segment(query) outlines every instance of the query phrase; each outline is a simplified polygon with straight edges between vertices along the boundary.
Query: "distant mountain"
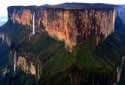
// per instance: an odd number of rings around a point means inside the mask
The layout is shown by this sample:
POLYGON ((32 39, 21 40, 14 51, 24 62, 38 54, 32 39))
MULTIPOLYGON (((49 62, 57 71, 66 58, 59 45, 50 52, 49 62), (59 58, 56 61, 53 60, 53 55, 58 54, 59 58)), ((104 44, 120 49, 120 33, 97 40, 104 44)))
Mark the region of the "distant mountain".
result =
POLYGON ((7 20, 7 16, 0 16, 0 26, 2 26, 7 20))
POLYGON ((2 26, 5 22, 4 21, 0 21, 0 26, 2 26))

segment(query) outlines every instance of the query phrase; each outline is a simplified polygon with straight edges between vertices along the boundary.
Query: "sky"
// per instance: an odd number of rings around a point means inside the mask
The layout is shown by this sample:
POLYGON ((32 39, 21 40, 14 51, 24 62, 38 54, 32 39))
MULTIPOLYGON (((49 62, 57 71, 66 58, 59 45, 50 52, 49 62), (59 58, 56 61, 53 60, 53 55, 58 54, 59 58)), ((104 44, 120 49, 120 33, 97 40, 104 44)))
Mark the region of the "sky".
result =
POLYGON ((6 21, 6 18, 8 17, 2 17, 1 19, 1 16, 7 16, 7 8, 8 6, 21 5, 25 5, 23 6, 30 5, 36 5, 40 6, 38 5, 51 4, 52 5, 61 3, 70 2, 75 2, 90 3, 105 3, 120 4, 125 4, 125 0, 0 0, 0 21, 6 21))

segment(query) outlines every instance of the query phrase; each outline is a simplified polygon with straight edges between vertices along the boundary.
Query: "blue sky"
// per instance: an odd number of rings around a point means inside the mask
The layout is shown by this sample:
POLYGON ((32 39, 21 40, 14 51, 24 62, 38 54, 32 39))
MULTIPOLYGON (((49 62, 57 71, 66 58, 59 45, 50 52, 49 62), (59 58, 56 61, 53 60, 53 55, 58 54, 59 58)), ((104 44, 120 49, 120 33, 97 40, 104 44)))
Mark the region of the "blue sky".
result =
MULTIPOLYGON (((38 5, 49 4, 55 4, 69 2, 81 2, 85 3, 83 2, 88 3, 105 3, 120 4, 125 4, 125 0, 0 0, 0 16, 7 16, 7 8, 8 6, 19 5, 26 5, 24 6, 29 5, 37 5, 40 6, 38 5)), ((0 21, 5 21, 6 19, 6 17, 2 18, 4 17, 0 17, 0 21)))

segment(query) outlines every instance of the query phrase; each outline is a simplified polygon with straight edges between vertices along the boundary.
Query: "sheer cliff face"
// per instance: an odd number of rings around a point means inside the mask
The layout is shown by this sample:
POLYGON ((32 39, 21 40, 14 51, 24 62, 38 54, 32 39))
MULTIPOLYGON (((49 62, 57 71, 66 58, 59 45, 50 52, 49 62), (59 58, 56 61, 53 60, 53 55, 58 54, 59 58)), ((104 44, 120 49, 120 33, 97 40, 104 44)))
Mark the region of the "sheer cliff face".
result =
POLYGON ((33 18, 32 17, 35 12, 35 28, 37 32, 40 32, 45 31, 52 37, 56 38, 60 40, 64 40, 66 44, 65 46, 70 50, 71 50, 72 46, 83 44, 87 40, 94 40, 95 43, 93 44, 97 45, 99 41, 107 37, 114 29, 114 24, 116 15, 116 11, 115 8, 95 7, 88 8, 90 7, 74 8, 58 8, 50 7, 52 8, 40 7, 17 7, 10 7, 9 6, 8 11, 9 20, 14 23, 18 23, 29 26, 31 30, 32 28, 32 22, 33 18), (95 37, 94 38, 94 39, 91 38, 95 37))
POLYGON ((123 22, 124 24, 125 22, 125 6, 123 5, 124 6, 120 6, 119 9, 119 15, 123 22))
POLYGON ((24 25, 30 26, 31 28, 32 24, 32 11, 31 10, 26 8, 25 10, 23 7, 13 7, 9 9, 8 7, 9 14, 8 12, 8 14, 9 20, 13 22, 14 23, 18 23, 24 25))

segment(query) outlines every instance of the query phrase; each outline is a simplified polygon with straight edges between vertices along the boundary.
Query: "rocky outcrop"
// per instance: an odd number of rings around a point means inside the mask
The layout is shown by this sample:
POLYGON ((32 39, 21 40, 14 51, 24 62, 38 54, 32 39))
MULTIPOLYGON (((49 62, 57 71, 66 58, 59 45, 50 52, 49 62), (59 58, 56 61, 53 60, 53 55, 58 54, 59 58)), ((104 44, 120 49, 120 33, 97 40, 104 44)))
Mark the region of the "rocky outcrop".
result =
POLYGON ((11 45, 11 41, 8 35, 4 33, 0 32, 0 37, 2 40, 2 42, 6 42, 9 47, 11 45))
POLYGON ((33 74, 34 76, 36 74, 36 70, 35 67, 32 62, 27 63, 27 59, 25 57, 21 56, 19 56, 17 60, 17 64, 16 62, 17 66, 17 68, 19 68, 23 70, 24 72, 33 74))
POLYGON ((9 59, 12 66, 12 69, 15 74, 18 70, 21 70, 29 74, 35 75, 35 76, 38 80, 40 77, 41 71, 40 71, 42 67, 42 63, 41 65, 42 61, 41 61, 37 58, 36 57, 36 56, 30 53, 25 52, 13 51, 15 50, 12 51, 11 49, 10 54, 10 58, 9 59))
POLYGON ((9 13, 8 14, 9 20, 11 20, 13 24, 14 23, 19 23, 19 24, 31 26, 32 24, 31 25, 32 19, 32 11, 31 10, 26 8, 25 10, 22 6, 18 6, 20 7, 14 7, 8 8, 9 13))
POLYGON ((103 5, 95 6, 94 5, 88 6, 84 6, 78 7, 80 6, 74 6, 70 7, 64 6, 60 7, 59 5, 55 6, 16 6, 8 7, 8 13, 9 21, 11 21, 13 23, 19 23, 23 25, 27 25, 30 29, 32 29, 33 15, 35 12, 35 28, 36 32, 41 32, 45 31, 52 37, 56 38, 60 40, 64 40, 65 42, 65 47, 71 51, 72 47, 72 46, 84 44, 85 41, 88 40, 94 40, 96 46, 97 45, 99 41, 100 41, 107 37, 114 29, 115 18, 117 14, 116 12, 117 12, 116 8, 113 6, 101 6, 103 5), (94 39, 93 38, 94 35, 94 39))

